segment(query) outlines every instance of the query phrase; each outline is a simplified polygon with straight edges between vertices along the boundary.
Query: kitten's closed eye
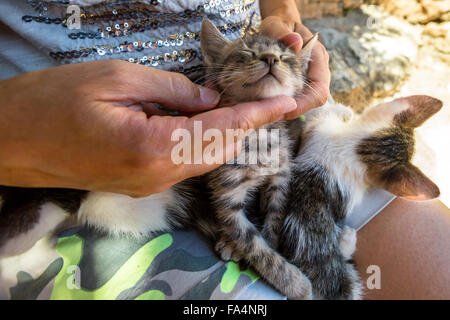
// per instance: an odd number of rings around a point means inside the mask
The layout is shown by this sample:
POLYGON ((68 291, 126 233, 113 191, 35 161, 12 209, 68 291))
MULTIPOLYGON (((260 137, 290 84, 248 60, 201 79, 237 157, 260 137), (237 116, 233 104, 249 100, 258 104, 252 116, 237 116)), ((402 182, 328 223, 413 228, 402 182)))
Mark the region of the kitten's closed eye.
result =
POLYGON ((247 63, 251 61, 255 58, 256 58, 256 53, 251 50, 247 49, 243 49, 235 52, 231 54, 229 58, 227 59, 229 62, 240 63, 240 64, 247 63))
POLYGON ((240 53, 243 53, 248 55, 252 57, 252 58, 256 58, 256 53, 252 50, 248 49, 244 49, 240 51, 242 52, 240 53))

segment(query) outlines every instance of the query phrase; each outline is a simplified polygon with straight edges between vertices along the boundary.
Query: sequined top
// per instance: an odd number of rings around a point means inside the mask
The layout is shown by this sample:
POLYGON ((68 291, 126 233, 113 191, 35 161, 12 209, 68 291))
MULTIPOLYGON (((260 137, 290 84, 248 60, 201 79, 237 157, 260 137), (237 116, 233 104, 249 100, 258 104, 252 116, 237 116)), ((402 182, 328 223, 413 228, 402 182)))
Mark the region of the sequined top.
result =
POLYGON ((171 71, 181 72, 193 78, 198 71, 202 63, 199 32, 201 27, 201 21, 206 17, 213 21, 222 33, 230 39, 234 39, 248 32, 253 33, 260 20, 258 0, 108 0, 55 0, 51 1, 29 0, 1 0, 0 8, 0 79, 11 77, 22 73, 63 64, 74 63, 103 59, 118 59, 171 71), (78 26, 75 17, 80 17, 78 26))

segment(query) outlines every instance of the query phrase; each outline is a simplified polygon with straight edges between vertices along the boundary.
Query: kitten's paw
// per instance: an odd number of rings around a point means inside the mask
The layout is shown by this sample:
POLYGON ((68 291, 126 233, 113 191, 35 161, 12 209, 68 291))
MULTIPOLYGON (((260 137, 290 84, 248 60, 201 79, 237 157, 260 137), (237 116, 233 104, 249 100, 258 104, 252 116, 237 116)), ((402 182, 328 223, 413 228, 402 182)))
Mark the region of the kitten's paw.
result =
POLYGON ((237 247, 233 242, 234 241, 230 241, 225 237, 221 237, 221 239, 216 243, 215 248, 216 253, 220 256, 221 259, 225 261, 229 261, 231 260, 235 262, 239 262, 240 261, 242 257, 237 247))
POLYGON ((264 239, 269 246, 274 249, 277 249, 279 242, 279 235, 275 234, 273 231, 268 229, 269 228, 264 227, 262 231, 262 235, 264 239))
POLYGON ((330 109, 331 110, 344 122, 348 122, 352 120, 354 116, 353 110, 350 108, 343 105, 337 104, 333 104, 330 109))
POLYGON ((310 280, 298 269, 294 271, 294 276, 292 280, 289 285, 284 289, 286 289, 285 294, 289 300, 312 300, 313 297, 312 292, 312 286, 310 280))
POLYGON ((348 122, 352 120, 354 116, 352 109, 346 107, 342 110, 341 117, 344 122, 348 122))
POLYGON ((345 259, 350 259, 356 249, 357 238, 357 234, 356 230, 346 225, 342 227, 339 239, 339 241, 341 252, 345 259))

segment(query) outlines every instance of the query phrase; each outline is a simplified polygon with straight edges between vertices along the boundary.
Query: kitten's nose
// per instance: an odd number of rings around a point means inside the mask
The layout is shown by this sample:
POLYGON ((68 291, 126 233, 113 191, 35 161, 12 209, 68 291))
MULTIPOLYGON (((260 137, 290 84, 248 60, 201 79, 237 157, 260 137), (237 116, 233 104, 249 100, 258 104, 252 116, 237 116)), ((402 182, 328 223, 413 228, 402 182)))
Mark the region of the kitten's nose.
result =
POLYGON ((276 62, 279 62, 279 58, 276 54, 270 53, 265 53, 260 56, 260 60, 266 62, 269 66, 273 66, 276 62))

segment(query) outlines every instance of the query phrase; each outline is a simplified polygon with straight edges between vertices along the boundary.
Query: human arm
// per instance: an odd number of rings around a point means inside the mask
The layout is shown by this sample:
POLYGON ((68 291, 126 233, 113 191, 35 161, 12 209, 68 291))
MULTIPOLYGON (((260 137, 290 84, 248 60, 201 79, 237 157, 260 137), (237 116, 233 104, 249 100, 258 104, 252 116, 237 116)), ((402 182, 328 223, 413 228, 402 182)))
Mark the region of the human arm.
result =
MULTIPOLYGON (((175 164, 171 158, 172 148, 178 143, 170 139, 174 130, 184 128, 193 133, 193 121, 201 121, 204 131, 212 127, 220 130, 258 127, 282 117, 286 112, 295 108, 295 101, 287 97, 280 97, 265 101, 242 104, 228 108, 209 110, 217 105, 219 98, 217 92, 195 85, 182 75, 136 65, 127 62, 110 60, 90 62, 63 66, 29 73, 0 82, 0 185, 31 187, 58 187, 115 192, 135 196, 143 196, 161 191, 184 179, 204 173, 220 165, 196 164, 175 164), (168 108, 179 110, 190 115, 173 117, 161 112, 150 103, 159 103, 168 108), (143 107, 145 112, 137 111, 135 107, 143 107)), ((241 146, 235 145, 223 145, 224 154, 235 154, 241 146)))

